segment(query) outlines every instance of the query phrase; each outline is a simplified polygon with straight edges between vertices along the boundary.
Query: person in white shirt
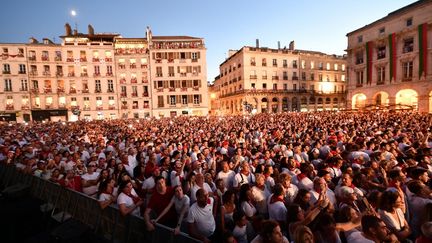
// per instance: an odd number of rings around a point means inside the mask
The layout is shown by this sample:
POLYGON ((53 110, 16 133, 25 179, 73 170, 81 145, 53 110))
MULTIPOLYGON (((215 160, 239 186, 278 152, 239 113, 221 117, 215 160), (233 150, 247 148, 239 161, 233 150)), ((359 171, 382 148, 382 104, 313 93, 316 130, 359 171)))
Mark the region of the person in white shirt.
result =
POLYGON ((275 220, 281 225, 283 229, 286 229, 287 209, 284 203, 284 194, 285 194, 283 186, 280 184, 276 184, 273 190, 274 193, 269 197, 267 202, 268 204, 269 219, 275 220))
POLYGON ((191 236, 203 242, 209 242, 215 231, 216 225, 214 215, 215 215, 214 198, 210 197, 207 191, 201 188, 196 192, 196 196, 197 200, 190 208, 187 220, 189 224, 189 232, 191 236))
POLYGON ((129 181, 123 181, 119 186, 119 191, 120 193, 117 199, 117 203, 119 207, 120 213, 124 216, 130 214, 137 216, 140 216, 140 207, 143 203, 144 201, 139 198, 139 197, 133 188, 132 183, 129 181))
POLYGON ((293 201, 297 195, 298 191, 299 190, 297 186, 293 184, 291 184, 291 176, 287 173, 281 173, 279 176, 279 181, 282 185, 284 188, 285 193, 284 198, 284 200, 287 205, 293 202, 293 201))
POLYGON ((213 196, 213 193, 210 186, 206 183, 204 181, 204 175, 202 174, 197 174, 195 179, 196 181, 195 185, 191 188, 191 203, 193 203, 197 200, 196 196, 196 192, 200 189, 203 189, 207 191, 205 192, 208 192, 210 196, 213 196))
POLYGON ((233 188, 237 190, 239 190, 241 185, 246 184, 251 184, 255 183, 255 176, 250 172, 250 168, 248 163, 249 162, 245 161, 241 164, 241 171, 235 175, 233 183, 233 188))
POLYGON ((226 188, 229 189, 231 189, 233 184, 233 181, 235 176, 235 172, 231 170, 230 169, 227 161, 222 161, 221 163, 222 167, 222 171, 220 171, 217 175, 217 179, 222 179, 226 188))
POLYGON ((399 242, 393 233, 392 235, 389 230, 381 219, 375 216, 369 215, 364 215, 361 220, 362 230, 364 232, 358 231, 353 233, 347 238, 347 242, 354 243, 372 243, 387 242, 394 243, 399 242))
POLYGON ((99 173, 95 172, 96 163, 94 162, 90 162, 87 166, 87 173, 86 173, 81 176, 82 180, 82 185, 83 191, 86 195, 91 196, 95 196, 98 190, 97 185, 98 181, 99 173))

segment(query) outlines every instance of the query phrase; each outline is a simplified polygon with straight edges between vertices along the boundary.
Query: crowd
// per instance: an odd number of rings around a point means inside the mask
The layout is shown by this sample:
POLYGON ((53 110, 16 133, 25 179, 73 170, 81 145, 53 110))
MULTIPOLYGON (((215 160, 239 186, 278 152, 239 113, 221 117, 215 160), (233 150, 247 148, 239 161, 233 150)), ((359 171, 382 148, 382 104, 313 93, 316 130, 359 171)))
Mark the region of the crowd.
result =
POLYGON ((432 171, 431 157, 432 139, 431 133, 432 115, 407 112, 382 112, 360 113, 338 112, 260 114, 252 116, 214 117, 180 117, 172 118, 78 122, 70 123, 53 122, 18 124, 0 124, 0 163, 13 164, 18 169, 85 194, 98 200, 102 209, 110 205, 117 206, 122 215, 143 216, 147 231, 154 231, 156 222, 171 227, 174 234, 185 232, 204 242, 296 242, 432 242, 432 194, 429 176, 432 171))

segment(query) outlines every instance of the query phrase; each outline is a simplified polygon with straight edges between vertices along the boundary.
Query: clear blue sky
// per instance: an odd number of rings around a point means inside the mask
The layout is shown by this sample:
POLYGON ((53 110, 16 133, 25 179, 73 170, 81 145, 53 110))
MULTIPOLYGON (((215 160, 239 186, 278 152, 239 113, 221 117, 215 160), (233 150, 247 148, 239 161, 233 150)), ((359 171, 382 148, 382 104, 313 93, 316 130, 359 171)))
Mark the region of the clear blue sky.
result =
POLYGON ((87 25, 91 23, 96 32, 118 32, 124 37, 144 37, 146 26, 151 26, 154 35, 187 35, 205 38, 207 50, 208 81, 213 81, 218 74, 219 66, 225 59, 229 49, 238 49, 246 45, 255 45, 255 39, 260 39, 260 45, 276 49, 279 40, 282 47, 287 46, 291 40, 295 40, 296 48, 324 52, 330 54, 343 54, 347 44, 346 33, 354 30, 385 16, 390 12, 414 2, 413 0, 328 0, 324 1, 314 0, 266 0, 139 0, 10 0, 2 2, 0 10, 0 43, 24 43, 32 36, 40 40, 45 37, 59 41, 58 36, 64 34, 64 24, 68 22, 73 26, 76 21, 80 32, 87 33, 87 25), (72 9, 77 10, 77 16, 72 17, 70 13, 72 9))

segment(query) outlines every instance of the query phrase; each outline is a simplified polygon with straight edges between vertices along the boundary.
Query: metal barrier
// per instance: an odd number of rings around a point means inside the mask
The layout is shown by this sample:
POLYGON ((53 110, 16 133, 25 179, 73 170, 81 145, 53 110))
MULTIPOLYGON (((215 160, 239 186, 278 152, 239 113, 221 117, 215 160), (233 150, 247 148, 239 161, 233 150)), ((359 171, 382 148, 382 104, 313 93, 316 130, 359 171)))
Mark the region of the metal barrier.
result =
POLYGON ((175 236, 172 229, 163 225, 157 224, 154 232, 147 232, 143 218, 129 215, 125 217, 121 215, 117 207, 112 205, 102 210, 99 205, 98 201, 84 194, 63 187, 57 184, 32 175, 25 174, 19 171, 12 165, 0 164, 0 184, 5 187, 19 183, 30 186, 30 195, 47 203, 47 210, 51 210, 51 215, 61 216, 57 219, 61 222, 67 219, 69 216, 88 226, 94 233, 112 242, 149 242, 156 243, 160 242, 175 243, 194 243, 201 242, 184 233, 175 236))

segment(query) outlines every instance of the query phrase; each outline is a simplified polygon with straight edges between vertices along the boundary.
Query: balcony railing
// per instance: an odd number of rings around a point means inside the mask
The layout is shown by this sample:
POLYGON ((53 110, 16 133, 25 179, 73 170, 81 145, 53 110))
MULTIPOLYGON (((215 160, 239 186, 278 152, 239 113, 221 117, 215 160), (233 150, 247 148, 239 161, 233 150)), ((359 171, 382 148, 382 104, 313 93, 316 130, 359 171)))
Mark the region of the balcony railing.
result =
POLYGON ((100 75, 100 73, 93 73, 93 77, 99 77, 100 75))
POLYGON ((138 97, 138 93, 131 93, 131 96, 134 97, 138 97))
POLYGON ((121 93, 121 97, 126 97, 127 95, 127 93, 123 92, 121 93))
POLYGON ((148 67, 147 64, 141 64, 141 68, 147 68, 148 67))
POLYGON ((176 90, 175 89, 174 87, 170 87, 169 90, 170 91, 172 92, 176 90))
POLYGON ((142 81, 142 83, 148 83, 148 80, 143 78, 142 81))
POLYGON ((124 64, 119 64, 119 69, 125 69, 126 67, 126 65, 124 64))
POLYGON ((87 62, 87 58, 85 57, 81 57, 80 60, 80 62, 87 62))
POLYGON ((55 61, 59 61, 58 62, 62 61, 62 57, 60 56, 56 56, 55 59, 55 61))
POLYGON ((89 111, 92 109, 88 106, 84 106, 83 109, 85 111, 89 111))
POLYGON ((103 110, 103 106, 96 106, 96 110, 103 110))
POLYGON ((262 79, 265 80, 267 79, 267 76, 262 76, 262 79))
POLYGON ((52 89, 50 88, 44 88, 44 93, 52 93, 52 89))
POLYGON ((63 76, 63 72, 56 72, 56 77, 62 77, 63 76))
POLYGON ((18 71, 18 74, 26 74, 26 71, 25 70, 22 70, 18 71))
POLYGON ((105 62, 112 62, 112 58, 105 58, 105 62))
POLYGON ((193 87, 194 92, 195 91, 198 91, 199 89, 199 87, 193 87))
POLYGON ((30 109, 29 105, 22 105, 21 108, 23 110, 29 110, 30 109))
POLYGON ((76 89, 74 88, 70 88, 69 93, 77 93, 76 89))
POLYGON ((80 76, 83 77, 88 77, 88 73, 81 73, 80 76))
POLYGON ((106 72, 106 76, 110 77, 114 75, 113 74, 112 72, 108 72, 107 74, 106 72))
POLYGON ((144 94, 143 92, 143 97, 149 97, 149 94, 145 92, 144 94))
POLYGON ((250 79, 257 79, 257 75, 250 75, 250 79))
POLYGON ((49 61, 49 57, 47 56, 42 56, 41 59, 43 61, 49 61))
POLYGON ((280 78, 277 76, 272 76, 272 80, 278 80, 280 78))
POLYGON ((170 77, 174 77, 176 75, 173 73, 169 73, 168 76, 170 77))
POLYGON ((88 88, 84 88, 82 91, 82 93, 89 93, 89 89, 88 88))
POLYGON ((114 90, 113 89, 109 89, 108 88, 107 93, 114 93, 114 90))
POLYGON ((38 72, 34 70, 33 70, 29 72, 29 75, 32 76, 37 76, 38 74, 38 72))
POLYGON ((44 71, 43 74, 45 76, 50 76, 50 71, 44 71))
POLYGON ((187 87, 183 87, 182 86, 181 91, 187 91, 187 87))
POLYGON ((92 60, 94 62, 100 62, 100 59, 96 57, 93 57, 92 60))
POLYGON ((27 58, 30 60, 28 61, 36 61, 36 56, 31 56, 27 58))
POLYGON ((128 109, 128 106, 126 105, 121 105, 121 109, 128 109))
POLYGON ((115 110, 116 109, 115 105, 109 105, 108 108, 110 110, 115 110))
POLYGON ((128 67, 131 69, 136 69, 136 64, 132 64, 128 67))
POLYGON ((137 83, 137 78, 131 78, 130 82, 133 83, 137 83))
POLYGON ((125 78, 121 78, 120 81, 121 84, 125 84, 126 83, 126 79, 125 78))
POLYGON ((256 63, 255 62, 251 62, 250 65, 252 66, 256 66, 256 63))
POLYGON ((143 107, 144 109, 148 109, 149 107, 149 105, 145 103, 144 103, 143 107))
POLYGON ((58 87, 57 89, 57 93, 64 93, 65 91, 66 90, 62 87, 58 87))
POLYGON ((72 73, 68 73, 68 77, 74 77, 75 75, 73 72, 72 73))
POLYGON ((134 105, 133 104, 132 109, 138 109, 138 105, 134 105))
POLYGON ((157 88, 157 92, 163 92, 163 88, 157 88))
POLYGON ((73 57, 69 57, 65 60, 68 62, 74 62, 74 58, 73 57))
POLYGON ((2 73, 5 74, 11 74, 10 70, 3 70, 2 73))
POLYGON ((292 80, 298 80, 299 79, 298 76, 294 76, 293 75, 292 80))
POLYGON ((12 104, 6 104, 6 110, 14 110, 14 105, 12 104))
POLYGON ((162 77, 162 73, 156 73, 156 77, 162 77))
POLYGON ((95 93, 101 93, 101 89, 95 89, 95 93))
POLYGON ((36 94, 39 93, 39 89, 38 88, 34 88, 30 90, 32 91, 31 92, 36 94))

